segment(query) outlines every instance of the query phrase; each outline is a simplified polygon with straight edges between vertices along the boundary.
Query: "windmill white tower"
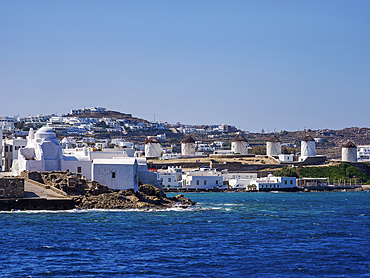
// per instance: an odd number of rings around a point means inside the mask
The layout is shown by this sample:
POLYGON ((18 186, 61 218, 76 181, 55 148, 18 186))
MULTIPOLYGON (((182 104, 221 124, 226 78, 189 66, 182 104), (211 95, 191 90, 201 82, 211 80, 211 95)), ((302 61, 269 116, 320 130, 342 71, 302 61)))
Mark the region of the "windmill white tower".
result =
POLYGON ((160 141, 155 137, 149 137, 145 142, 145 157, 146 157, 150 158, 161 157, 162 153, 162 149, 160 141))
POLYGON ((342 147, 342 161, 355 162, 357 162, 357 147, 353 142, 349 141, 342 147))
POLYGON ((267 156, 277 156, 281 154, 281 141, 276 137, 278 136, 274 135, 270 137, 270 138, 266 143, 266 152, 267 156))
POLYGON ((314 139, 309 135, 305 135, 307 136, 301 141, 301 157, 312 157, 316 156, 316 152, 315 143, 314 139))
POLYGON ((184 155, 195 155, 195 141, 190 135, 186 135, 186 136, 181 142, 181 154, 184 155))
POLYGON ((248 154, 248 143, 247 139, 240 134, 239 134, 235 136, 231 143, 231 150, 232 150, 234 154, 239 154, 243 155, 248 154))
MULTIPOLYGON (((3 146, 2 139, 2 130, 0 127, 0 154, 2 154, 2 144, 3 146)), ((0 172, 2 172, 2 165, 3 167, 2 162, 2 158, 0 161, 0 172)))

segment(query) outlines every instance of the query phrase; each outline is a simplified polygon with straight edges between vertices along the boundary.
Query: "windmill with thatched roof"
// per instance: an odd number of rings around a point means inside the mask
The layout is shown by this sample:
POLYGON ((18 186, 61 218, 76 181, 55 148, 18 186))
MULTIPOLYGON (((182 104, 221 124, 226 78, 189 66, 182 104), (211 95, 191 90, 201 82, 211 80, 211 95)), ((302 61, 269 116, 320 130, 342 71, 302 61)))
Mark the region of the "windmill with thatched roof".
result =
POLYGON ((155 137, 149 137, 145 142, 145 157, 150 158, 152 158, 161 157, 162 153, 162 149, 160 141, 155 137))
POLYGON ((189 156, 194 155, 195 155, 195 141, 191 135, 186 135, 184 139, 181 142, 181 155, 189 156))
POLYGON ((239 154, 244 155, 248 154, 248 143, 247 139, 240 134, 237 134, 234 138, 231 143, 231 149, 234 154, 239 154))

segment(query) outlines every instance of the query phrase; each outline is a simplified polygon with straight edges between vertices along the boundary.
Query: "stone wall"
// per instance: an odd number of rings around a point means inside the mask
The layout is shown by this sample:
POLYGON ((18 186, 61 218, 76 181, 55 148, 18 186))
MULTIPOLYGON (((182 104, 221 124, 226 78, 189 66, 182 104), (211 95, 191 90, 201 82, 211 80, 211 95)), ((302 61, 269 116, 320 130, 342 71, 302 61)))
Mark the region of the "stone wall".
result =
POLYGON ((160 181, 160 180, 157 179, 157 174, 149 171, 138 171, 138 176, 141 183, 146 184, 150 184, 155 187, 161 190, 162 190, 162 185, 160 181))
POLYGON ((13 198, 23 198, 24 196, 24 179, 20 178, 10 177, 0 178, 0 199, 13 198))

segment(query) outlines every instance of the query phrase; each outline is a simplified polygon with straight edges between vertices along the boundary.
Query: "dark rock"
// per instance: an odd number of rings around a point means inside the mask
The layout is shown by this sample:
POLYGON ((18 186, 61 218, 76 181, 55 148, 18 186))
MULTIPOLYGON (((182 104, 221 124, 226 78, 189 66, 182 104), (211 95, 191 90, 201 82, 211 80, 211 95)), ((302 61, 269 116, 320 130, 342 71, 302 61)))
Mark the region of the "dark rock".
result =
POLYGON ((166 208, 174 206, 185 207, 196 204, 195 203, 181 194, 172 198, 167 198, 163 191, 149 184, 140 185, 139 192, 134 192, 134 189, 122 190, 116 190, 110 189, 106 186, 100 184, 95 181, 90 181, 81 175, 75 175, 69 172, 60 172, 55 171, 51 172, 34 172, 28 173, 28 177, 43 183, 48 186, 57 188, 67 193, 72 199, 76 208, 83 209, 91 209, 95 208, 108 209, 150 208, 166 208))

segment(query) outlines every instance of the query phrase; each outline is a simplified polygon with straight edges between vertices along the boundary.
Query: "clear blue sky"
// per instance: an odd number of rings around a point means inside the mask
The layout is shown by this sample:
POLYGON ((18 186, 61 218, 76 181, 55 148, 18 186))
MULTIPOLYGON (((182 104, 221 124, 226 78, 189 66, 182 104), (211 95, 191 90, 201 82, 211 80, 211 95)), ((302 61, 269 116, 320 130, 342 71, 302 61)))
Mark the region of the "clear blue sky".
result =
POLYGON ((194 124, 216 124, 227 123, 250 131, 275 130, 320 129, 324 128, 337 129, 353 126, 369 127, 370 81, 370 1, 299 1, 199 1, 153 1, 77 1, 34 1, 0 0, 0 115, 31 115, 69 112, 71 108, 82 108, 86 106, 101 106, 151 120, 156 113, 156 120, 194 124))

